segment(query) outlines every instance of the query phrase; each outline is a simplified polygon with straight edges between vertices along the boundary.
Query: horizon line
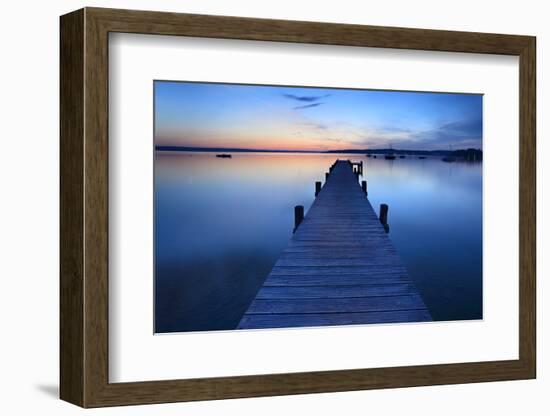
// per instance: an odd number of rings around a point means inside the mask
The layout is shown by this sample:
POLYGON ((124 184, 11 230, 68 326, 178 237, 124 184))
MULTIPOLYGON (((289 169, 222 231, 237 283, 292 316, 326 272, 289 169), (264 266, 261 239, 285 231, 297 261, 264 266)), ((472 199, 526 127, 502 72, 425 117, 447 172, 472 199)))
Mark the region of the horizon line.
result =
POLYGON ((294 150, 290 149, 266 149, 244 148, 222 147, 207 147, 189 146, 167 145, 155 145, 155 150, 162 151, 175 151, 218 152, 222 151, 243 152, 282 153, 333 153, 368 152, 381 151, 404 152, 451 152, 472 150, 482 152, 483 149, 475 148, 439 149, 414 149, 382 148, 374 148, 346 149, 324 150, 314 150, 298 149, 294 150))

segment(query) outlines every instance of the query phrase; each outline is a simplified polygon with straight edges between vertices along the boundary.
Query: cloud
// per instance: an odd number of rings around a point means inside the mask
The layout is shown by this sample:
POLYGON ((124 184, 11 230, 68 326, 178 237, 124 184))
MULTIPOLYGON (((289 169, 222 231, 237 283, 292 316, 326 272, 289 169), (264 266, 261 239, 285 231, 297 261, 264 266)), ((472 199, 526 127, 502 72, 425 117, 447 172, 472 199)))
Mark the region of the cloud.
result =
POLYGON ((365 126, 353 128, 348 128, 341 132, 345 142, 372 148, 383 148, 391 146, 399 149, 422 150, 448 150, 451 145, 453 149, 470 148, 482 148, 482 121, 480 117, 475 117, 436 125, 428 129, 419 130, 390 126, 369 127, 365 126))
POLYGON ((318 96, 300 96, 292 94, 281 94, 286 98, 302 102, 315 102, 328 97, 331 95, 329 94, 318 96))
POLYGON ((312 103, 314 104, 310 104, 299 106, 293 107, 294 110, 298 110, 310 108, 316 107, 321 105, 325 103, 312 103))
POLYGON ((451 145, 461 147, 468 146, 473 147, 477 147, 481 146, 482 136, 482 122, 481 118, 475 118, 445 123, 430 130, 414 133, 411 138, 430 145, 443 147, 451 145))
MULTIPOLYGON (((411 149, 447 149, 450 145, 454 148, 480 148, 482 145, 482 122, 481 118, 471 118, 442 124, 431 129, 420 131, 403 131, 403 136, 390 140, 394 147, 398 147, 402 148, 407 147, 411 149)), ((392 136, 391 129, 381 132, 380 136, 388 138, 392 136)))
POLYGON ((329 126, 326 124, 318 122, 311 121, 307 121, 300 124, 303 126, 316 130, 324 130, 322 131, 329 129, 329 126))
POLYGON ((412 132, 412 130, 408 128, 394 127, 390 127, 392 126, 388 127, 385 127, 383 130, 384 132, 394 134, 407 134, 412 132))
POLYGON ((444 124, 437 129, 437 133, 442 136, 445 136, 457 138, 473 137, 477 137, 481 138, 482 134, 482 122, 481 118, 474 118, 476 119, 464 120, 458 121, 444 124))

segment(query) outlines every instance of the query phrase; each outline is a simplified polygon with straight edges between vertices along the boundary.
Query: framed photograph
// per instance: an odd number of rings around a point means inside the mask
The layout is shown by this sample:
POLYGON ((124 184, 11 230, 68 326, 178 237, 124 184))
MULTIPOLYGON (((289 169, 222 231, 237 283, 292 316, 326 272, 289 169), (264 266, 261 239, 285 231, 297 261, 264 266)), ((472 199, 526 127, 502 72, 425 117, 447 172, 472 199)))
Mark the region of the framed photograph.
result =
POLYGON ((93 407, 525 379, 536 377, 535 290, 535 124, 535 37, 91 8, 61 16, 61 367, 60 398, 83 407, 93 407))

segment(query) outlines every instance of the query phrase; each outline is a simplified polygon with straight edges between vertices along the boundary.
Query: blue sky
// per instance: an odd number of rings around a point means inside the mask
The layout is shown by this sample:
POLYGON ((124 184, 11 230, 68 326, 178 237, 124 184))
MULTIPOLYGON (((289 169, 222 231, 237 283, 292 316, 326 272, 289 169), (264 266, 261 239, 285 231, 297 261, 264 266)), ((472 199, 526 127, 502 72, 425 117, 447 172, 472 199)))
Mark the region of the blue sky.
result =
POLYGON ((482 95, 314 88, 155 81, 155 144, 160 145, 172 145, 202 147, 231 147, 280 150, 300 150, 373 149, 392 146, 399 149, 433 150, 454 148, 482 147, 482 95))

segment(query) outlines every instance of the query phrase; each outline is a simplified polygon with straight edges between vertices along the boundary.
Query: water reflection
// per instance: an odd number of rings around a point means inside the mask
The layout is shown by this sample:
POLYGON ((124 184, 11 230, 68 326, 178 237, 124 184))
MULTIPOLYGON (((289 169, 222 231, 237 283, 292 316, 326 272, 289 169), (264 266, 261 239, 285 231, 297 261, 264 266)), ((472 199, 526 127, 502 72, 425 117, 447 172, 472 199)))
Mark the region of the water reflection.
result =
POLYGON ((293 224, 293 206, 302 205, 308 208, 314 200, 314 181, 324 180, 324 173, 337 157, 364 161, 370 201, 375 209, 383 202, 389 204, 390 237, 418 287, 435 320, 477 319, 481 317, 482 217, 482 189, 481 164, 463 163, 445 163, 438 159, 398 159, 394 161, 361 157, 356 155, 235 153, 231 159, 220 159, 209 153, 155 152, 155 310, 156 332, 231 329, 235 327, 291 236, 293 224))

